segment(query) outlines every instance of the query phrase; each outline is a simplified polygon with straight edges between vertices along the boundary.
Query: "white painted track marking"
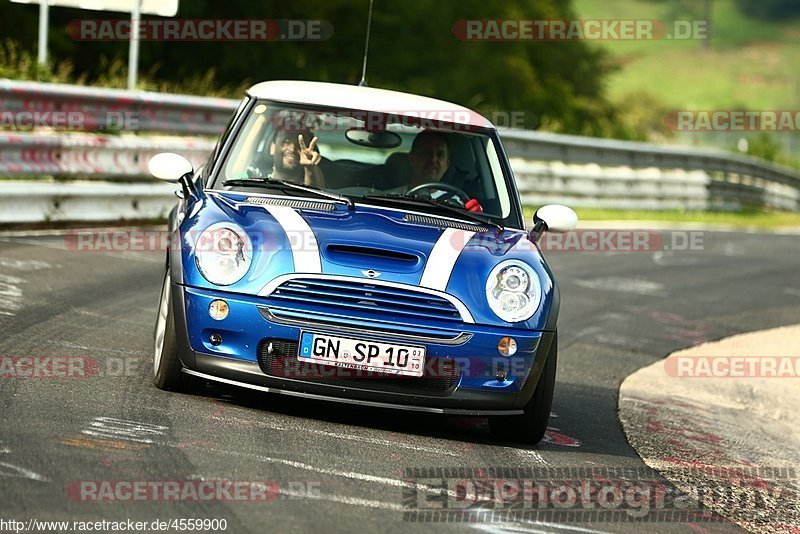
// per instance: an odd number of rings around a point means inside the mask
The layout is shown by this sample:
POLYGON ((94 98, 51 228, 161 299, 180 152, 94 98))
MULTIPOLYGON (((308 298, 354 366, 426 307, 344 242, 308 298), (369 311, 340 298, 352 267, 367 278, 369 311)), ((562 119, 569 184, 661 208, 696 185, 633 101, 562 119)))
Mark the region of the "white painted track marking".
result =
POLYGON ((281 488, 280 493, 292 497, 296 497, 310 500, 327 501, 356 506, 382 509, 400 512, 405 511, 404 507, 400 504, 390 503, 365 499, 328 494, 320 494, 315 498, 310 499, 305 493, 282 489, 281 488))
POLYGON ((90 428, 80 431, 84 434, 96 437, 110 439, 118 439, 135 442, 151 444, 155 442, 152 438, 158 436, 163 436, 168 428, 164 426, 105 417, 97 417, 89 424, 90 428))
MULTIPOLYGON (((327 475, 396 487, 414 488, 433 493, 437 493, 441 492, 441 487, 434 487, 423 484, 419 484, 399 479, 384 477, 362 473, 345 471, 323 467, 320 467, 305 463, 286 459, 269 457, 255 453, 222 450, 211 448, 204 448, 204 451, 231 456, 250 458, 261 462, 282 464, 287 466, 320 474, 327 475)), ((447 495, 457 498, 457 493, 453 491, 447 491, 447 495)))
POLYGON ((211 418, 222 421, 231 420, 264 427, 274 430, 288 432, 296 432, 309 433, 337 439, 363 442, 378 445, 403 448, 423 452, 458 457, 463 456, 463 453, 452 451, 437 447, 422 446, 384 439, 312 429, 302 428, 293 428, 260 421, 254 421, 225 415, 225 416, 211 418))
POLYGON ((17 277, 0 274, 0 297, 4 302, 3 309, 0 309, 0 315, 14 316, 16 312, 22 308, 23 294, 21 287, 26 281, 17 277))
POLYGON ((20 478, 24 478, 42 482, 50 482, 49 479, 30 470, 5 462, 0 462, 0 477, 20 478))
POLYGON ((584 279, 575 280, 575 284, 588 289, 619 292, 624 293, 631 293, 646 296, 668 297, 668 294, 663 284, 642 279, 617 277, 602 277, 604 278, 584 279))

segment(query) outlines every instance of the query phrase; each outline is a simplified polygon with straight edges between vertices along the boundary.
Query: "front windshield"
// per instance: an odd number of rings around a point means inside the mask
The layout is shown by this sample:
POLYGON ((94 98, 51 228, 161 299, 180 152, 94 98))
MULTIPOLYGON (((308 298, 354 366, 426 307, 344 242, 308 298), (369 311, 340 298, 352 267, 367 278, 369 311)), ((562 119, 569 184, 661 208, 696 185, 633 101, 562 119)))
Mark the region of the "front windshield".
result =
POLYGON ((382 205, 392 201, 419 204, 404 207, 410 211, 437 213, 436 203, 442 203, 507 226, 517 226, 518 217, 507 180, 503 173, 494 139, 485 133, 449 123, 423 124, 418 120, 396 115, 297 107, 263 101, 253 106, 212 187, 279 195, 304 196, 309 193, 256 183, 270 179, 290 182, 348 197, 358 203, 382 205))

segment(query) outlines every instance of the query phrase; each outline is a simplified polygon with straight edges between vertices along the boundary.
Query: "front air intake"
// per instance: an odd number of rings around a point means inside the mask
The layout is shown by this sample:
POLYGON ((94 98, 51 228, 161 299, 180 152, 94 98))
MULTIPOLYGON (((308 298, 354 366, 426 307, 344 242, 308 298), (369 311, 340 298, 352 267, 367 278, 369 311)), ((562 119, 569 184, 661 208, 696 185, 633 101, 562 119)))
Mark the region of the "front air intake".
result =
POLYGON ((367 247, 354 245, 333 244, 326 247, 328 252, 333 256, 342 255, 351 255, 358 256, 365 260, 372 258, 376 258, 413 264, 419 262, 419 257, 412 254, 380 248, 367 247))

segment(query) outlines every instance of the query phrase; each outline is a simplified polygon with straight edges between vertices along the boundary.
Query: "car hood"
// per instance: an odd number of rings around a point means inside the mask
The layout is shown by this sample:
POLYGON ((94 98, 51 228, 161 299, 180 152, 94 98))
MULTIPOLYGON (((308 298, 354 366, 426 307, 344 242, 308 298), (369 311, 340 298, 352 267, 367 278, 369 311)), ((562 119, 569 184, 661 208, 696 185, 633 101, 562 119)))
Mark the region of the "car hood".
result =
POLYGON ((228 192, 208 192, 194 212, 180 227, 185 285, 221 289, 204 279, 195 265, 194 245, 201 232, 213 224, 230 221, 245 230, 252 244, 254 261, 242 280, 223 289, 253 295, 267 295, 275 281, 293 273, 359 278, 414 286, 447 293, 461 300, 472 312, 476 322, 490 324, 503 323, 487 307, 485 293, 486 280, 491 270, 501 261, 515 259, 523 261, 532 267, 539 277, 545 299, 553 290, 552 277, 536 245, 521 230, 500 230, 421 213, 375 206, 358 205, 355 210, 348 210, 346 205, 306 198, 293 200, 228 192))

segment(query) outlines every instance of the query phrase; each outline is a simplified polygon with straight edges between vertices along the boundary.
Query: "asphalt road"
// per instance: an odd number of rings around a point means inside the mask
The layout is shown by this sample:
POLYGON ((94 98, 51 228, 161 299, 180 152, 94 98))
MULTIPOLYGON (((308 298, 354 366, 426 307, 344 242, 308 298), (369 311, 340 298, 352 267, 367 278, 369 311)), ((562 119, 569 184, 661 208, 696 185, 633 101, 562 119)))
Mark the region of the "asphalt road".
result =
POLYGON ((429 416, 333 405, 281 396, 257 395, 235 389, 207 385, 192 396, 158 391, 151 383, 152 332, 162 272, 162 259, 159 253, 107 253, 71 251, 60 235, 0 236, 0 353, 7 371, 24 357, 63 359, 63 365, 92 370, 90 377, 30 378, 6 373, 0 381, 0 514, 1 520, 146 521, 188 518, 225 519, 228 532, 347 532, 461 530, 532 532, 735 532, 739 528, 723 523, 553 521, 482 522, 486 515, 473 515, 474 522, 422 523, 404 520, 404 496, 412 495, 403 470, 422 467, 509 468, 634 468, 655 478, 624 439, 617 416, 618 387, 625 376, 679 348, 737 333, 797 322, 800 297, 796 236, 707 232, 705 249, 691 252, 584 253, 554 252, 547 255, 562 289, 558 375, 549 442, 526 448, 491 440, 485 419, 429 416), (281 492, 273 501, 159 502, 142 501, 88 502, 80 496, 81 481, 272 481, 281 492))

